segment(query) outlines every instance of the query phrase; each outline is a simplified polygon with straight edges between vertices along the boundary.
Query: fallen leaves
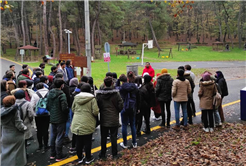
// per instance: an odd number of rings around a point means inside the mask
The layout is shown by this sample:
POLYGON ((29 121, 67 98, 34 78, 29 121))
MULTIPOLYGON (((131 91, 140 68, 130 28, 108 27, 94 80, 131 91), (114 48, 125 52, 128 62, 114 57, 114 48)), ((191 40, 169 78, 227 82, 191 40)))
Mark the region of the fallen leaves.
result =
POLYGON ((223 128, 216 128, 214 133, 206 134, 203 132, 200 125, 195 125, 190 128, 189 131, 183 131, 177 132, 173 131, 167 132, 163 132, 161 136, 154 140, 149 142, 142 146, 135 149, 129 149, 121 151, 123 154, 121 158, 116 161, 111 159, 104 161, 99 160, 93 164, 97 166, 108 165, 130 165, 134 166, 147 165, 169 165, 173 166, 190 165, 190 166, 195 165, 246 165, 246 129, 245 131, 246 124, 238 124, 228 123, 223 126, 223 128))

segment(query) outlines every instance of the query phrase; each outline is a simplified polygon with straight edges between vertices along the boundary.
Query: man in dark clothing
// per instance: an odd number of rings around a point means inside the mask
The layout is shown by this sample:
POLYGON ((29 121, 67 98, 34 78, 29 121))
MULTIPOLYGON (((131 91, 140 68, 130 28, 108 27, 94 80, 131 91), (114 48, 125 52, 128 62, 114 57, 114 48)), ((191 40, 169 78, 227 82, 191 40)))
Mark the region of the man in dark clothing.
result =
POLYGON ((51 71, 49 75, 54 77, 56 75, 57 71, 57 67, 56 66, 52 66, 51 69, 51 71))
POLYGON ((44 76, 45 63, 41 63, 39 66, 41 70, 41 71, 43 74, 44 76))
MULTIPOLYGON (((111 72, 107 72, 105 77, 112 77, 113 79, 113 74, 111 72)), ((105 88, 105 87, 104 83, 102 83, 99 88, 101 90, 105 88)), ((113 84, 112 86, 113 90, 115 88, 113 84)))
POLYGON ((218 84, 220 88, 222 93, 221 98, 221 103, 219 107, 218 106, 219 115, 220 113, 221 122, 223 123, 225 120, 224 116, 223 111, 222 105, 223 99, 225 96, 228 96, 228 89, 226 81, 222 72, 220 71, 216 71, 216 76, 215 74, 216 79, 216 83, 218 84))
POLYGON ((69 110, 68 105, 65 94, 61 90, 64 85, 64 81, 60 78, 57 78, 54 82, 54 84, 55 88, 50 91, 47 97, 47 109, 50 113, 51 133, 51 154, 50 159, 55 159, 56 156, 56 161, 60 161, 65 157, 62 152, 62 146, 64 135, 64 133, 66 129, 66 124, 68 117, 69 110))
POLYGON ((72 61, 71 60, 67 60, 66 63, 66 68, 68 79, 68 83, 73 77, 74 79, 74 69, 72 65, 72 61))
MULTIPOLYGON (((69 130, 70 130, 71 118, 72 118, 68 112, 68 118, 66 126, 66 132, 64 138, 64 144, 70 143, 71 141, 68 136, 69 130)), ((64 84, 61 90, 65 93, 66 98, 68 105, 69 108, 71 108, 71 104, 72 104, 70 101, 70 93, 69 86, 66 84, 64 84)), ((55 76, 55 80, 59 78, 63 80, 63 74, 61 73, 57 73, 55 76)), ((55 88, 55 86, 53 83, 50 88, 49 86, 49 88, 50 90, 54 88, 55 88)))
POLYGON ((30 73, 28 69, 24 69, 22 72, 22 73, 17 79, 17 80, 16 84, 17 86, 19 81, 28 79, 33 80, 29 77, 30 73))
POLYGON ((119 122, 119 113, 123 108, 123 100, 122 100, 118 90, 113 89, 110 87, 114 84, 113 83, 112 77, 106 77, 104 80, 105 87, 103 90, 99 90, 96 97, 100 113, 100 121, 101 129, 100 127, 101 133, 101 152, 99 156, 101 158, 105 158, 106 156, 106 149, 107 137, 110 131, 111 142, 112 144, 112 153, 113 157, 117 157, 117 138, 119 122))
POLYGON ((27 64, 23 64, 22 66, 22 70, 21 70, 16 78, 17 78, 21 75, 23 70, 26 69, 30 68, 29 67, 27 64))
POLYGON ((36 77, 34 79, 34 86, 33 90, 36 91, 36 86, 40 81, 40 79, 43 75, 41 71, 37 71, 36 73, 36 77))
POLYGON ((172 99, 171 94, 173 79, 168 72, 169 71, 165 68, 164 67, 161 71, 161 75, 157 78, 156 91, 156 96, 160 104, 162 117, 162 121, 160 125, 161 126, 165 127, 165 107, 166 105, 167 119, 167 125, 168 129, 170 126, 170 122, 171 114, 170 107, 171 101, 172 99))

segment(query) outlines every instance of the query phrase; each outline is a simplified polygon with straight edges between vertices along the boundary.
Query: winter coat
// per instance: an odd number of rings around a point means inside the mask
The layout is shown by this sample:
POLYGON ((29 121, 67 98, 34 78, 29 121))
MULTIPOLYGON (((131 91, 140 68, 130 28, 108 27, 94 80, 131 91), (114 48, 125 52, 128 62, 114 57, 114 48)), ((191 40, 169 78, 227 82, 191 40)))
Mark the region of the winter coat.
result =
POLYGON ((71 97, 70 100, 72 106, 74 99, 75 96, 81 92, 79 88, 75 88, 75 90, 71 93, 71 97))
MULTIPOLYGON (((33 95, 34 94, 36 93, 31 89, 27 88, 18 88, 13 90, 12 89, 11 93, 13 96, 15 92, 19 90, 25 90, 23 91, 27 92, 29 99, 30 97, 30 102, 33 95)), ((29 101, 27 98, 28 97, 24 98, 29 101)))
POLYGON ((56 74, 57 73, 51 72, 50 72, 49 76, 53 76, 53 78, 56 74))
POLYGON ((198 94, 200 101, 200 109, 203 110, 213 110, 213 97, 216 93, 217 91, 215 86, 216 86, 214 82, 210 80, 211 81, 206 81, 200 82, 200 88, 198 92, 198 94))
POLYGON ((67 66, 66 68, 68 80, 72 80, 70 79, 74 78, 74 70, 70 65, 69 67, 67 66))
MULTIPOLYGON (((139 110, 140 106, 139 107, 140 102, 139 95, 139 91, 138 87, 134 84, 136 83, 123 83, 122 86, 116 88, 120 90, 120 94, 123 100, 123 102, 125 102, 127 94, 130 93, 135 93, 136 95, 136 103, 135 107, 136 106, 134 110, 135 111, 139 110)), ((124 107, 123 110, 124 112, 124 107)))
POLYGON ((149 68, 146 68, 146 66, 143 70, 142 77, 143 75, 143 74, 147 72, 148 74, 149 72, 149 75, 153 78, 155 76, 155 72, 153 68, 151 67, 153 66, 149 66, 149 68))
POLYGON ((24 132, 27 128, 23 123, 23 122, 20 118, 18 107, 17 105, 14 105, 10 107, 5 107, 1 108, 1 125, 2 129, 1 144, 1 165, 4 166, 22 166, 26 165, 27 160, 26 159, 25 145, 24 132))
POLYGON ((50 91, 47 97, 47 109, 50 113, 50 123, 56 124, 65 123, 67 122, 69 110, 68 105, 65 94, 62 91, 62 90, 56 88, 51 90, 50 91))
POLYGON ((26 130, 24 135, 25 139, 28 139, 32 137, 31 127, 32 121, 29 121, 34 118, 35 115, 34 114, 31 103, 27 101, 23 98, 24 99, 16 99, 16 103, 15 104, 19 106, 22 102, 26 101, 22 106, 20 111, 22 111, 24 125, 27 127, 27 130, 26 130))
POLYGON ((72 110, 74 114, 71 126, 71 131, 73 134, 80 135, 87 135, 91 134, 95 131, 96 123, 96 116, 98 115, 99 111, 99 110, 96 99, 95 99, 94 95, 85 92, 81 92, 75 96, 74 101, 72 106, 72 110))
POLYGON ((222 93, 221 97, 223 98, 224 96, 228 96, 228 89, 226 81, 224 78, 225 77, 218 77, 216 81, 216 83, 218 83, 222 93))
POLYGON ((152 105, 151 104, 151 96, 152 96, 151 92, 148 91, 145 84, 143 84, 139 89, 139 97, 140 101, 139 99, 140 105, 140 111, 142 111, 149 110, 152 105))
POLYGON ((190 74, 190 75, 192 79, 194 83, 195 81, 195 75, 192 71, 188 70, 187 71, 186 69, 185 74, 187 73, 190 74))
MULTIPOLYGON (((64 83, 64 87, 60 90, 64 91, 62 92, 65 93, 67 102, 68 103, 68 107, 71 108, 70 102, 71 104, 70 99, 70 93, 69 86, 65 84, 64 83)), ((56 88, 55 87, 55 86, 53 83, 49 88, 49 90, 56 88)))
MULTIPOLYGON (((37 90, 35 94, 33 94, 31 101, 30 100, 34 114, 36 117, 36 113, 35 110, 36 106, 40 99, 40 98, 37 94, 38 91, 40 93, 42 97, 46 97, 44 96, 50 91, 48 89, 44 88, 37 90)), ((50 116, 47 114, 43 115, 41 116, 50 116)))
POLYGON ((3 107, 3 99, 10 94, 6 91, 1 91, 1 107, 3 107))
MULTIPOLYGON (((191 93, 195 92, 194 91, 195 85, 193 80, 189 73, 185 73, 184 76, 184 78, 188 80, 191 86, 191 93)), ((191 95, 191 94, 190 93, 190 95, 191 95)))
POLYGON ((191 92, 191 87, 189 81, 185 79, 186 80, 182 81, 180 79, 176 79, 173 81, 172 92, 172 96, 174 101, 179 102, 187 102, 188 100, 188 96, 191 92))
POLYGON ((34 79, 34 89, 36 89, 36 85, 40 82, 40 78, 36 77, 34 79))
POLYGON ((59 69, 58 68, 57 72, 63 73, 63 79, 66 83, 68 81, 68 77, 66 68, 62 69, 63 68, 59 69))
POLYGON ((8 86, 8 88, 9 92, 10 92, 15 89, 16 89, 16 83, 15 85, 14 81, 10 80, 8 82, 7 80, 8 86))
POLYGON ((28 79, 32 80, 29 76, 22 74, 19 76, 18 76, 16 84, 17 86, 19 81, 28 79))
POLYGON ((106 127, 115 127, 119 126, 119 113, 123 108, 123 100, 122 100, 118 90, 110 88, 105 88, 102 90, 97 91, 97 93, 96 97, 100 113, 100 125, 106 127))
POLYGON ((170 74, 167 73, 167 74, 160 75, 157 79, 156 90, 156 96, 159 102, 160 101, 168 101, 172 100, 172 95, 171 97, 172 89, 173 78, 171 78, 170 74))

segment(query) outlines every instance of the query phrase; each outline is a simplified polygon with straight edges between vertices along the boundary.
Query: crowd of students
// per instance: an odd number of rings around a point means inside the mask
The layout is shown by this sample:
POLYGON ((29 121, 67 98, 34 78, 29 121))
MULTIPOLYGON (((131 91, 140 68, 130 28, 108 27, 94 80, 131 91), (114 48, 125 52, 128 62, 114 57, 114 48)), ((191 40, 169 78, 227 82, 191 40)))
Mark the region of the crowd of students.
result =
MULTIPOLYGON (((37 138, 39 145, 38 151, 45 153, 50 149, 50 160, 62 161, 66 156, 63 152, 62 147, 64 142, 70 142, 69 135, 70 130, 72 134, 72 146, 69 153, 76 153, 79 159, 78 163, 84 163, 89 164, 94 161, 91 151, 93 136, 96 127, 100 125, 101 139, 101 151, 99 155, 100 158, 106 158, 106 149, 107 138, 110 137, 112 148, 112 155, 115 159, 119 157, 117 148, 118 128, 121 126, 123 141, 120 146, 125 149, 129 147, 127 141, 127 126, 130 126, 132 137, 132 142, 131 147, 137 148, 137 144, 136 137, 141 135, 142 122, 144 117, 145 125, 145 133, 150 135, 150 120, 151 110, 153 110, 156 120, 162 120, 159 126, 170 128, 171 108, 170 109, 172 99, 174 103, 175 117, 176 123, 173 127, 173 130, 188 129, 188 124, 193 125, 192 117, 196 115, 196 111, 193 96, 195 85, 195 75, 191 70, 191 65, 179 66, 177 72, 177 77, 173 79, 165 67, 155 78, 155 73, 149 62, 147 62, 144 70, 142 76, 135 76, 134 71, 128 71, 126 75, 122 73, 118 78, 116 73, 107 72, 103 82, 99 89, 94 85, 92 77, 82 76, 80 80, 74 75, 74 70, 71 60, 66 62, 60 61, 56 66, 52 66, 50 74, 47 77, 44 72, 45 64, 41 63, 39 67, 33 69, 33 75, 31 76, 27 65, 22 66, 22 71, 16 76, 14 65, 11 65, 1 82, 1 109, 2 131, 2 165, 25 165, 27 156, 26 149, 28 141, 32 136, 32 127, 36 128, 37 132, 37 138), (183 119, 180 123, 180 106, 182 110, 183 119), (118 122, 121 118, 121 124, 118 122), (85 150, 85 156, 82 154, 85 150)), ((223 109, 221 105, 223 97, 228 96, 228 91, 225 79, 221 71, 217 71, 214 77, 211 72, 205 71, 202 75, 199 86, 200 86, 198 94, 200 101, 200 108, 202 112, 202 122, 204 126, 203 131, 212 133, 215 126, 221 126, 224 121, 223 109)))

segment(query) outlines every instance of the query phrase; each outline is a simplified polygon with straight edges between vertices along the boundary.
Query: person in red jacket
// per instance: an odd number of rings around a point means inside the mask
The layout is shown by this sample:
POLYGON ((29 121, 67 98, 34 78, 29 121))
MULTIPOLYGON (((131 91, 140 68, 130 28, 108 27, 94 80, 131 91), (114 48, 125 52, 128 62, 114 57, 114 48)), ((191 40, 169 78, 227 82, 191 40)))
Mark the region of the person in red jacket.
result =
POLYGON ((145 69, 144 67, 142 75, 143 77, 144 73, 148 73, 152 78, 152 82, 153 80, 154 75, 155 77, 155 72, 153 68, 151 66, 149 62, 146 62, 145 69))

